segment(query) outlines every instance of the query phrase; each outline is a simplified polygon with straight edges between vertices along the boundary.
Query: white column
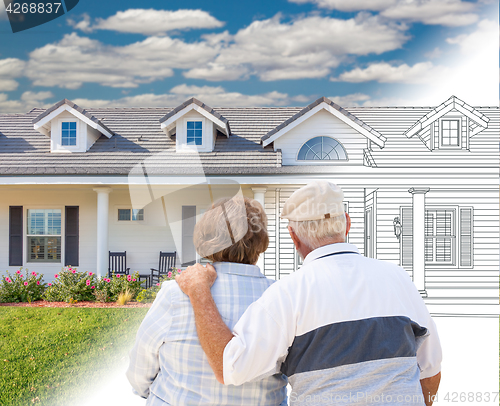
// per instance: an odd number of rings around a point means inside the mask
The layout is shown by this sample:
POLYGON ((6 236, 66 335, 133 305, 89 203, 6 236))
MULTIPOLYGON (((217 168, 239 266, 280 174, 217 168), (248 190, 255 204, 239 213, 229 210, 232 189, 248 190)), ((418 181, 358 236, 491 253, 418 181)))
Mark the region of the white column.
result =
POLYGON ((107 275, 108 267, 108 232, 109 210, 109 193, 113 190, 108 187, 97 187, 93 189, 97 194, 97 262, 96 273, 99 279, 100 278, 107 275))
MULTIPOLYGON (((259 202, 262 206, 265 211, 265 194, 267 190, 266 188, 252 188, 253 193, 254 195, 254 199, 259 202)), ((263 274, 264 272, 264 254, 260 254, 257 264, 263 274)))
POLYGON ((413 248, 412 252, 413 258, 413 281, 419 291, 423 297, 427 297, 427 293, 425 287, 425 195, 429 190, 429 188, 412 188, 408 190, 412 195, 412 207, 413 229, 413 248))

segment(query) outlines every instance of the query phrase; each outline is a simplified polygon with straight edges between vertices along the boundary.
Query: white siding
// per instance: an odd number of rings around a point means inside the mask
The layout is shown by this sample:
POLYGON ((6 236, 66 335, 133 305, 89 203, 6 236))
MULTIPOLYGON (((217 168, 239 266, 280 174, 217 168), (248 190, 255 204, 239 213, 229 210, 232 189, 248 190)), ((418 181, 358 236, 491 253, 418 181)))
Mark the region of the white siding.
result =
POLYGON ((363 150, 367 144, 367 139, 362 135, 339 119, 325 110, 321 110, 288 132, 277 139, 274 143, 274 150, 281 149, 283 160, 283 165, 301 165, 305 164, 310 165, 312 161, 297 161, 296 158, 301 146, 310 139, 317 136, 328 136, 334 138, 343 145, 348 157, 348 161, 325 161, 319 164, 328 165, 363 165, 363 150))

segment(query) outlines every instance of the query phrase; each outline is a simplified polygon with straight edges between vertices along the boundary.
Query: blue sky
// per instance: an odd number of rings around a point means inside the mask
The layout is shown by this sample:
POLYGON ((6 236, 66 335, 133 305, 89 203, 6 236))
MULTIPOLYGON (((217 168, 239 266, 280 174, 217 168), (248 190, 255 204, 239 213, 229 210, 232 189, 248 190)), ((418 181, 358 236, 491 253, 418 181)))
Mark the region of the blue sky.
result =
POLYGON ((473 105, 498 105, 499 53, 498 0, 283 0, 242 2, 222 0, 212 1, 173 1, 145 0, 141 2, 80 0, 79 4, 66 15, 33 29, 13 34, 1 1, 0 12, 0 112, 25 112, 34 107, 48 107, 64 97, 84 107, 157 106, 176 106, 193 95, 211 106, 303 106, 324 95, 343 106, 436 105, 454 95, 473 105))

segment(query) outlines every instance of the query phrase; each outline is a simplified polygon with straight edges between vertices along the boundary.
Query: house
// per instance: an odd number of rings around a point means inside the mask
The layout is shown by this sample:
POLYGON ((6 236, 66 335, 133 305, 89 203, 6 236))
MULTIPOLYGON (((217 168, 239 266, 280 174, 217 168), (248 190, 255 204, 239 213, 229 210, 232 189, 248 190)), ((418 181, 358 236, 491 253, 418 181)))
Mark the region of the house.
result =
POLYGON ((498 138, 500 124, 498 107, 474 107, 454 96, 435 107, 362 107, 344 108, 323 97, 306 107, 239 108, 231 107, 212 108, 193 98, 175 108, 110 108, 84 109, 65 99, 46 110, 36 108, 25 114, 0 114, 0 270, 14 270, 22 266, 44 274, 49 281, 63 266, 70 265, 104 276, 108 267, 108 251, 126 251, 128 266, 134 271, 146 272, 158 264, 159 251, 177 251, 177 264, 186 265, 198 260, 191 238, 196 220, 216 197, 241 193, 263 203, 269 220, 270 247, 259 262, 266 275, 277 280, 299 269, 301 261, 288 234, 286 222, 278 218, 283 205, 292 192, 313 179, 328 179, 342 186, 345 194, 345 205, 354 223, 348 237, 364 255, 403 265, 434 314, 498 314, 499 225, 498 138))

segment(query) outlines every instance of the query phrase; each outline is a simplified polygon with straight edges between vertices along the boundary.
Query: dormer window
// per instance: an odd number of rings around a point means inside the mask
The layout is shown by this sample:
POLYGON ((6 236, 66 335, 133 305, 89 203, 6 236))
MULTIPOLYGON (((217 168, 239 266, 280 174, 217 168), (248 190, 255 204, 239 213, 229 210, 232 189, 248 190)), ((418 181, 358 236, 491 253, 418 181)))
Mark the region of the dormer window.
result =
POLYGON ((76 146, 77 144, 77 125, 76 121, 70 121, 72 122, 64 121, 61 124, 61 145, 66 146, 76 146))
POLYGON ((440 145, 443 147, 460 147, 460 141, 461 137, 460 132, 460 119, 442 119, 441 122, 441 126, 440 145))
POLYGON ((187 121, 187 145, 192 145, 201 146, 203 143, 203 125, 202 121, 187 121))

